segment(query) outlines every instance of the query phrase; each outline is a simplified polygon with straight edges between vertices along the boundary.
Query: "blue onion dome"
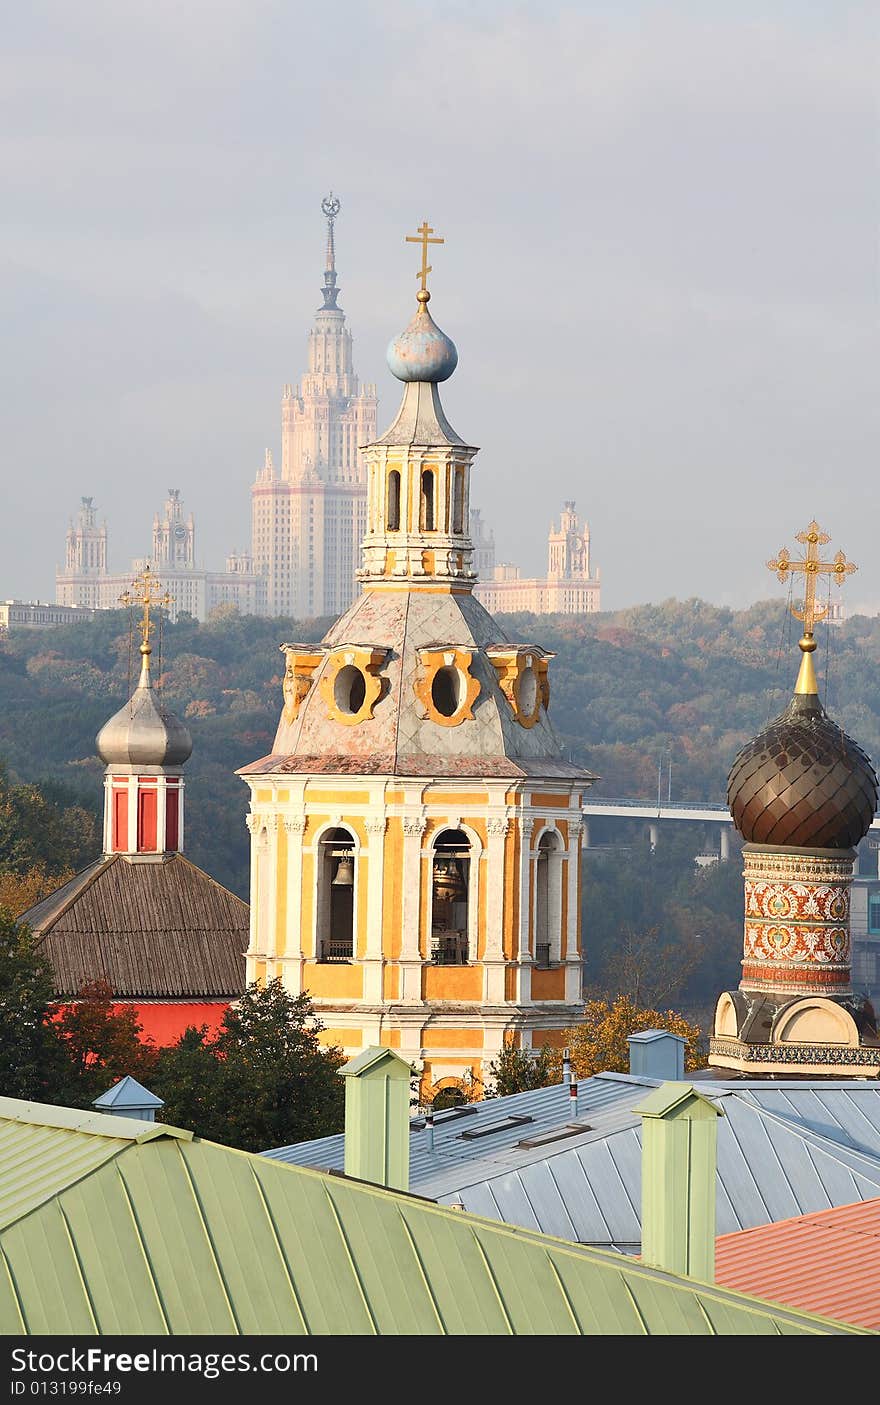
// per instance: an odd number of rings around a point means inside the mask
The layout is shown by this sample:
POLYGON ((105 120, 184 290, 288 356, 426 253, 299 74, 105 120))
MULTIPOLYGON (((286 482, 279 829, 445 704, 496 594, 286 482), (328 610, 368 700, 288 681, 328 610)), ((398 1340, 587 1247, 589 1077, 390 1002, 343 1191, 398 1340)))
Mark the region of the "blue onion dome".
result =
POLYGON ((153 766, 181 766, 190 756, 192 749, 192 737, 183 722, 163 706, 152 685, 149 667, 149 646, 142 648, 142 670, 138 686, 129 701, 106 723, 97 736, 96 747, 100 759, 107 765, 153 766))
POLYGON ((404 331, 390 343, 386 354, 388 366, 395 377, 404 382, 440 383, 450 378, 457 366, 458 354, 454 343, 436 324, 426 308, 430 293, 420 291, 417 295, 419 306, 418 312, 404 331))

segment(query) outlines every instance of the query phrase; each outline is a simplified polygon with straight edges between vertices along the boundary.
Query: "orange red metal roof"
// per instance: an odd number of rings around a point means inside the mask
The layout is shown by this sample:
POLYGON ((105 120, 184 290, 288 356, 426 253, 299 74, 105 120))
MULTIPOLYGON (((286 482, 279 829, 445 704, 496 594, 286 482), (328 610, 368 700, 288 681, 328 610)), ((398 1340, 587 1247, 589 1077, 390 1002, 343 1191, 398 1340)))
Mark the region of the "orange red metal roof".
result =
POLYGON ((723 1286, 855 1325, 880 1331, 880 1197, 724 1235, 716 1240, 716 1281, 723 1286))

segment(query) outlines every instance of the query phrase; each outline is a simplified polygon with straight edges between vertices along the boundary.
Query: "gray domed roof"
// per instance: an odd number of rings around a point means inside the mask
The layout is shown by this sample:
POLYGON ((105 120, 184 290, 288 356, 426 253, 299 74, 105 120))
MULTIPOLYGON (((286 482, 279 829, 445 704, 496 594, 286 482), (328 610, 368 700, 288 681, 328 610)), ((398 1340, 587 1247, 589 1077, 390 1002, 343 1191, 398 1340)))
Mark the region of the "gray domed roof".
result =
POLYGON ((138 686, 129 701, 106 723, 97 736, 96 747, 99 756, 106 765, 163 766, 181 766, 192 753, 192 738, 186 726, 171 712, 163 707, 152 685, 149 668, 149 649, 142 649, 142 670, 138 686))
POLYGON ((873 821, 878 801, 878 780, 868 755, 828 717, 816 693, 796 694, 784 712, 742 749, 733 763, 728 780, 728 803, 735 826, 748 843, 800 848, 853 849, 863 838, 873 821))
POLYGON ((419 310, 404 332, 390 343, 387 352, 387 363, 394 376, 404 382, 440 383, 450 378, 457 366, 458 354, 454 342, 436 325, 426 307, 428 294, 419 293, 419 310))
POLYGON ((592 781, 591 773, 565 759, 565 753, 544 706, 534 727, 522 728, 501 689, 487 649, 507 642, 501 628, 472 594, 366 590, 326 634, 323 643, 328 655, 352 639, 379 641, 388 655, 381 669, 387 685, 370 721, 351 728, 330 717, 320 684, 329 667, 329 657, 320 664, 296 719, 289 723, 282 715, 271 756, 244 769, 249 772, 278 770, 288 773, 419 775, 436 777, 514 777, 528 775, 592 781), (420 652, 440 645, 465 648, 472 653, 471 672, 481 685, 471 719, 451 729, 428 718, 414 688, 421 671, 420 652))

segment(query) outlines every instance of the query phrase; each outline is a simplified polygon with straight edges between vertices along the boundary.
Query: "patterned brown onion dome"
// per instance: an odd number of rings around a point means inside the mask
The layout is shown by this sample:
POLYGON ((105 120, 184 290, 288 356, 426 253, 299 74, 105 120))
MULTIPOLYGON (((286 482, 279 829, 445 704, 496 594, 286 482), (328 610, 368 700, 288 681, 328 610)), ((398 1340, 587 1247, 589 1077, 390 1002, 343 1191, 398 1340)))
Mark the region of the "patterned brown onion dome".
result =
POLYGON ((874 819, 878 800, 878 780, 869 757, 826 714, 817 695, 796 694, 785 711, 741 750, 731 768, 728 783, 728 803, 735 826, 748 843, 797 848, 853 849, 865 835, 874 819))

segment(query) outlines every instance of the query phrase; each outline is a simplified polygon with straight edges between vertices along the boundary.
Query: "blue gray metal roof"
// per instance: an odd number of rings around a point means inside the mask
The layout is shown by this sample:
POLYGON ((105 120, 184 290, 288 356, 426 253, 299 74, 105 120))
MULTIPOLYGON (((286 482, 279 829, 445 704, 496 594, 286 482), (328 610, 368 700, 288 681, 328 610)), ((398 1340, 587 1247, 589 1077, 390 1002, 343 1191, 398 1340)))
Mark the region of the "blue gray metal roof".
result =
MULTIPOLYGON (((564 1124, 572 1118, 581 1119, 593 1110, 629 1097, 634 1087, 643 1091, 657 1085, 647 1078, 623 1084, 612 1078, 604 1076, 578 1082, 576 1102, 570 1095, 570 1084, 561 1084, 471 1104, 465 1109, 437 1114, 434 1121, 434 1148, 429 1150, 429 1136, 423 1118, 414 1118, 411 1124, 410 1159, 410 1183, 413 1190, 420 1192, 420 1183, 442 1167, 483 1159, 487 1153, 487 1140, 462 1137, 462 1133, 484 1128, 514 1116, 530 1118, 529 1123, 512 1125, 491 1135, 492 1149, 511 1146, 524 1138, 531 1138, 564 1124)), ((344 1170, 344 1137, 342 1133, 266 1151, 262 1155, 290 1163, 327 1170, 344 1170)))
MULTIPOLYGON (((579 1084, 576 1117, 570 1112, 568 1087, 561 1085, 478 1104, 475 1111, 435 1129, 435 1151, 429 1152, 418 1124, 411 1134, 411 1188, 418 1193, 478 1214, 564 1238, 637 1252, 640 1242, 641 1166, 641 1123, 632 1108, 657 1081, 620 1074, 603 1074, 579 1084), (531 1115, 531 1124, 513 1123, 485 1137, 465 1138, 462 1131, 500 1123, 512 1115, 531 1115), (571 1122, 587 1123, 590 1130, 572 1132, 571 1122), (541 1140, 555 1131, 566 1134, 555 1140, 541 1140)), ((701 1093, 721 1101, 726 1115, 718 1129, 718 1234, 880 1195, 880 1085, 872 1080, 806 1083, 780 1086, 765 1080, 715 1080, 698 1083, 701 1093)), ((302 1164, 339 1168, 342 1164, 342 1136, 282 1149, 272 1155, 302 1164)))
POLYGON ((116 1112, 126 1109, 141 1111, 148 1109, 161 1109, 165 1102, 129 1075, 126 1075, 93 1102, 92 1106, 99 1110, 112 1110, 116 1112))

